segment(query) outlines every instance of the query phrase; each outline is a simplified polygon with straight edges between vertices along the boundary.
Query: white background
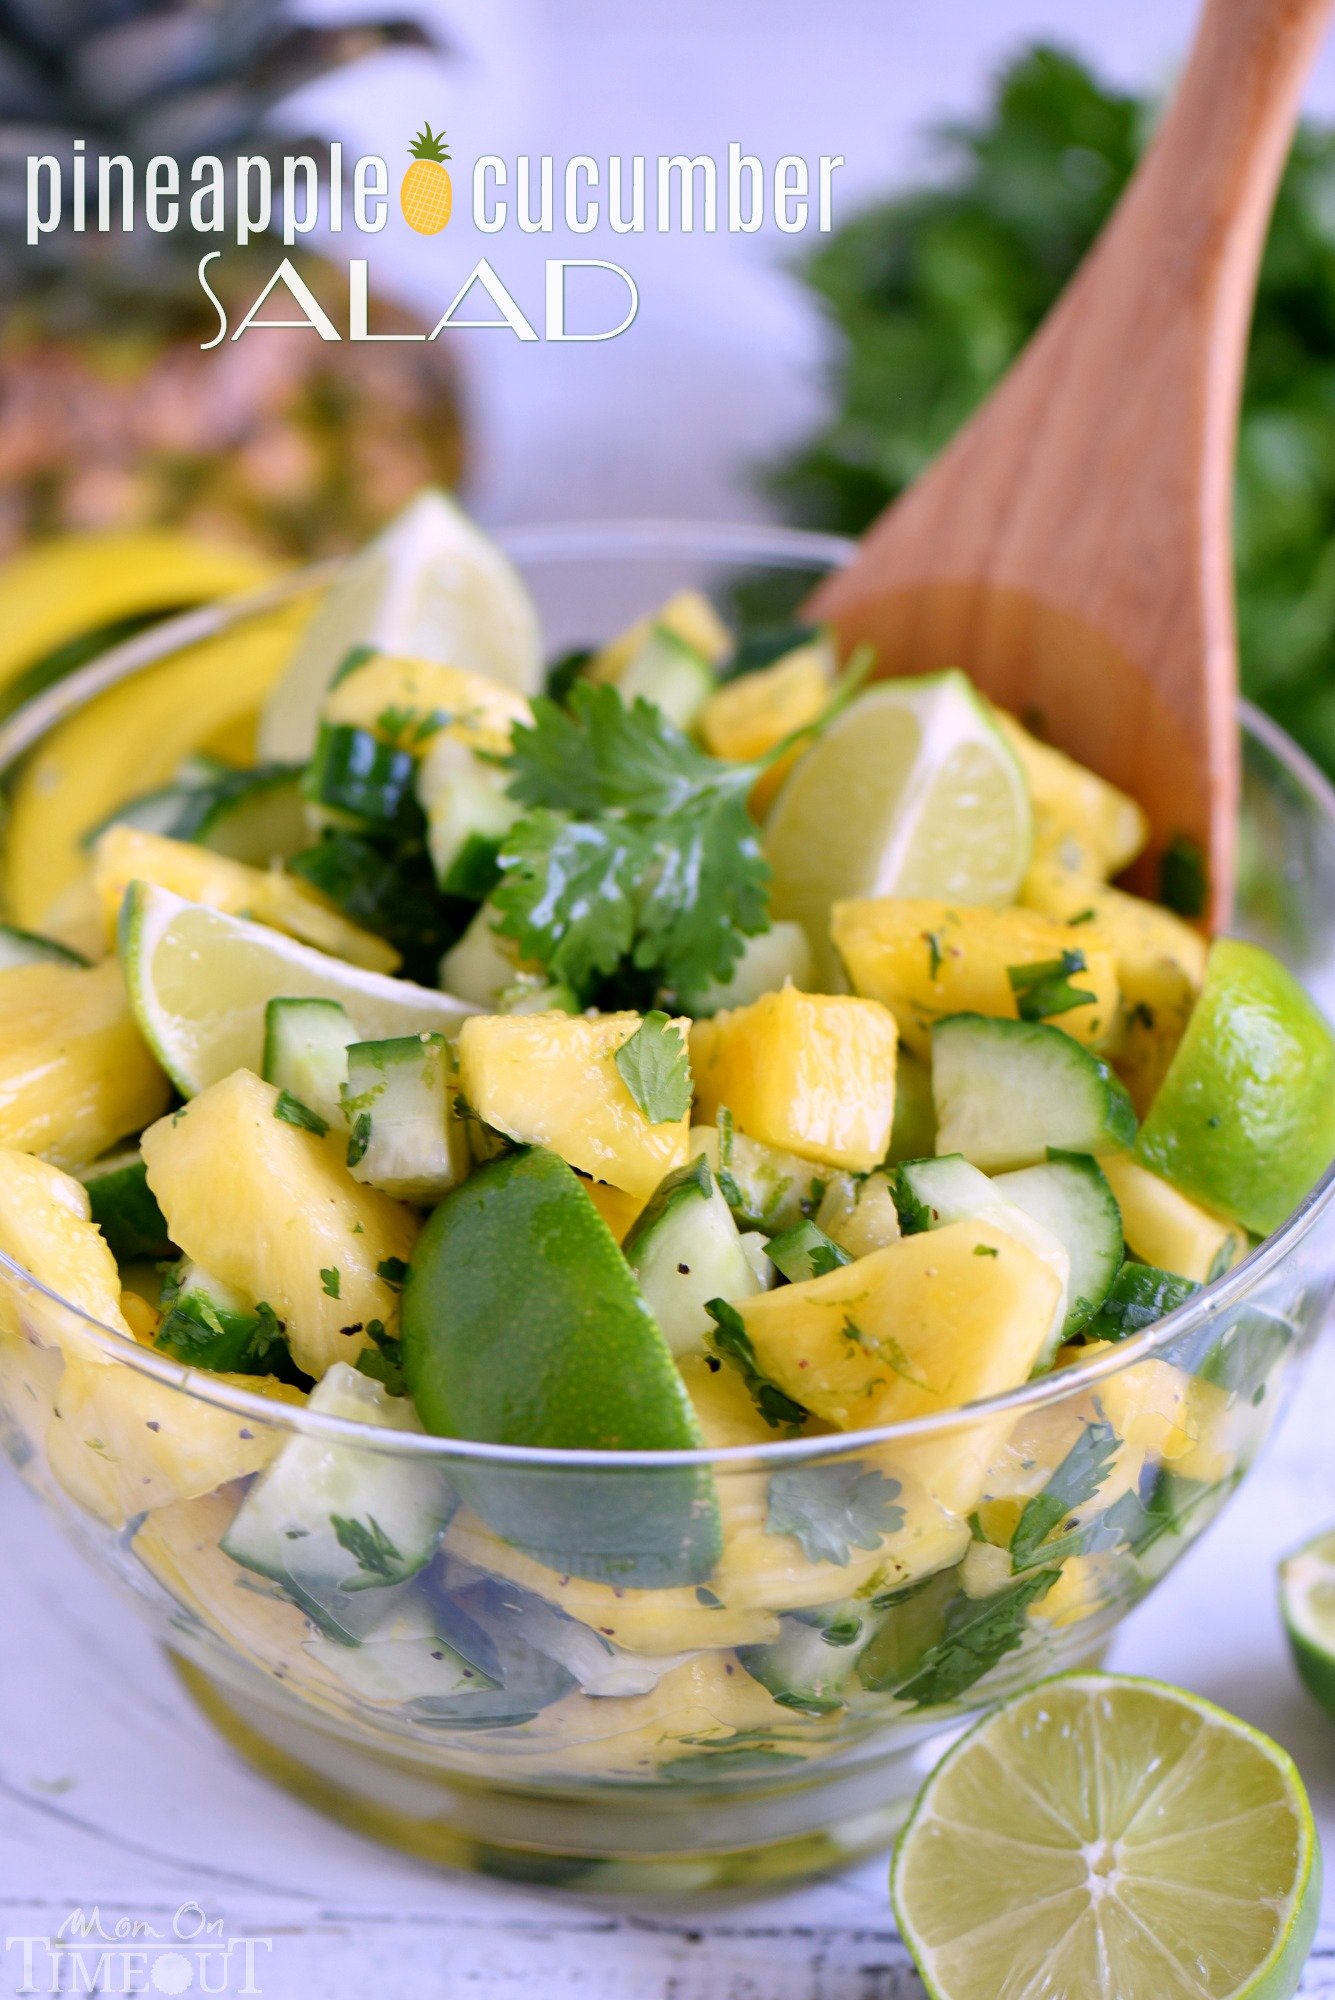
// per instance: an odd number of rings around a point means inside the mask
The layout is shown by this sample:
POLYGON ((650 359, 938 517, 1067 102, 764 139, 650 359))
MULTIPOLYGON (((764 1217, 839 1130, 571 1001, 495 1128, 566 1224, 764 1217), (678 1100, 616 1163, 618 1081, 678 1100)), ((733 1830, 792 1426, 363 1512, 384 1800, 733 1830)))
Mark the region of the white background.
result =
MULTIPOLYGON (((802 240, 763 236, 476 238, 467 219, 467 167, 477 152, 724 152, 730 138, 759 154, 842 152, 841 208, 932 160, 922 126, 973 108, 994 65, 1024 37, 1045 33, 1091 55, 1122 82, 1165 80, 1183 46, 1194 8, 1176 0, 670 0, 477 0, 433 9, 462 52, 445 70, 401 56, 307 94, 310 118, 395 161, 423 117, 447 126, 460 172, 458 219, 444 237, 424 243, 396 224, 369 247, 374 266, 435 316, 483 250, 535 310, 544 255, 605 255, 632 265, 642 291, 641 319, 621 341, 590 348, 523 347, 501 332, 462 336, 476 442, 473 502, 492 521, 638 513, 736 517, 760 514, 751 466, 809 425, 820 406, 823 331, 783 264, 802 240)), ((326 1824, 243 1769, 192 1712, 144 1631, 65 1547, 13 1479, 0 1485, 9 1581, 0 1623, 0 1938, 51 1931, 75 1904, 164 1924, 191 1897, 238 1932, 273 1938, 260 1989, 283 2000, 590 1994, 624 2000, 906 2000, 921 1993, 889 1926, 882 1861, 780 1897, 666 1919, 434 1874, 326 1824)), ((1325 1353, 1269 1457, 1211 1535, 1118 1638, 1112 1664, 1191 1685, 1271 1731, 1298 1756, 1335 1860, 1335 1729, 1306 1702, 1289 1669, 1274 1603, 1274 1559, 1335 1511, 1329 1411, 1335 1406, 1335 1353, 1325 1353)), ((1303 1990, 1335 1995, 1335 1897, 1303 1990)), ((1318 76, 1314 99, 1335 110, 1335 58, 1318 76)), ((0 1954, 0 1993, 16 1990, 18 1957, 0 1954)))

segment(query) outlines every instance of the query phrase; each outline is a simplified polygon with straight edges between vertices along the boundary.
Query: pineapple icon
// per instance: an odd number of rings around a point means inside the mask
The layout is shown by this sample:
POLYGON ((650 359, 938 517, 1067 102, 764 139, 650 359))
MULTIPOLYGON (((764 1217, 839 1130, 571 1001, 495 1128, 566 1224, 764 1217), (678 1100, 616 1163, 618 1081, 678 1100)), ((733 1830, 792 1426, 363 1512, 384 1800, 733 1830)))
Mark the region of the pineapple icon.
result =
POLYGON ((452 181, 445 163, 450 157, 443 132, 436 134, 427 122, 410 146, 412 162, 403 179, 400 196, 402 215, 413 230, 424 235, 438 234, 449 223, 452 211, 452 181))

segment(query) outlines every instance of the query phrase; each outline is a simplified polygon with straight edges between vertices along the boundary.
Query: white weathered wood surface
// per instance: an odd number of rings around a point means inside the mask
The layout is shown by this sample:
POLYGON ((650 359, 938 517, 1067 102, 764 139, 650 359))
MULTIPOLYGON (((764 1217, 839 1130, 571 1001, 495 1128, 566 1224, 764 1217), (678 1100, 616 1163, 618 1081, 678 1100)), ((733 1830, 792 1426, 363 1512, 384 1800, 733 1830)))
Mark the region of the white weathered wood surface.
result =
MULTIPOLYGON (((231 1935, 273 1940, 257 1957, 256 1990, 271 2000, 475 2000, 576 2000, 922 2000, 888 1915, 883 1859, 781 1895, 666 1913, 645 1906, 614 1910, 571 1896, 434 1873, 325 1822, 245 1768, 195 1713, 143 1627, 57 1535, 12 1474, 0 1474, 0 1515, 10 1579, 0 1625, 0 1939, 52 1933, 74 1908, 99 1908, 106 1929, 123 1916, 168 1931, 177 1906, 194 1900, 231 1935)), ((1329 1412, 1335 1405, 1335 1340, 1327 1340, 1268 1456, 1220 1522, 1117 1639, 1112 1664, 1186 1683, 1272 1732, 1297 1755, 1335 1859, 1335 1730, 1304 1697, 1287 1660, 1275 1605, 1274 1559, 1335 1512, 1329 1412)), ((1328 1890, 1325 1925, 1305 1978, 1304 1994, 1335 1996, 1335 1891, 1328 1890)), ((0 1950, 0 1993, 19 1992, 20 1952, 0 1950)))

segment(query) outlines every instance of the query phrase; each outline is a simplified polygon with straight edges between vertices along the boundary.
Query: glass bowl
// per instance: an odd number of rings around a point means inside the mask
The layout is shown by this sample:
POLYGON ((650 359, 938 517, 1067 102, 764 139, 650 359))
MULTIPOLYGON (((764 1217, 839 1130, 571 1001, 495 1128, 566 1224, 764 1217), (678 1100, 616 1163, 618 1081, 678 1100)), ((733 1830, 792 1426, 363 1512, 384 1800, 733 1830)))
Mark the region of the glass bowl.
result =
MULTIPOLYGON (((198 1703, 237 1748, 281 1784, 357 1827, 440 1862, 609 1894, 733 1889, 834 1866, 890 1840, 931 1762, 972 1712, 1038 1678, 1095 1659, 1126 1612, 1168 1574, 1246 1475, 1327 1312, 1335 1260, 1331 1172, 1284 1225, 1241 1264, 1151 1329, 1074 1367, 961 1411, 859 1435, 738 1444, 722 1398, 706 1453, 609 1455, 504 1449, 370 1429, 242 1391, 100 1328, 0 1258, 0 1433, 9 1457, 74 1539, 150 1618, 198 1703), (356 1513, 409 1525, 420 1566, 395 1582, 348 1553, 345 1577, 298 1547, 261 1570, 237 1563, 224 1545, 255 1474, 284 1452, 324 1552, 356 1513), (1094 1495, 1075 1509, 1021 1514, 1082 1439, 1106 1469, 1094 1495), (705 1535, 665 1536, 664 1523, 717 1504, 725 1540, 715 1563, 705 1535)), ((849 554, 848 544, 779 530, 630 524, 510 532, 503 539, 533 588, 552 648, 603 637, 687 583, 727 603, 741 587, 789 594, 849 554)), ((1335 997, 1330 932, 1335 903, 1335 795, 1268 720, 1244 709, 1243 861, 1236 928, 1276 949, 1329 1009, 1335 997)), ((134 642, 57 686, 0 729, 0 770, 9 771, 55 724, 177 648, 249 615, 220 606, 134 642)))

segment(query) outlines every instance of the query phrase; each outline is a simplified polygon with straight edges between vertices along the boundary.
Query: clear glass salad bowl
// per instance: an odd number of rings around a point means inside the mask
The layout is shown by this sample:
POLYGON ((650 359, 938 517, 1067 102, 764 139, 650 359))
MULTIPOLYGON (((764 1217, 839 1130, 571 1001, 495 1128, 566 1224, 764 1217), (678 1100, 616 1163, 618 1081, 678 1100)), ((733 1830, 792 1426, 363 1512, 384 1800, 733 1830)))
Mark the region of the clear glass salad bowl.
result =
MULTIPOLYGON (((1145 1332, 995 1400, 877 1432, 676 1454, 565 1454, 462 1443, 366 1427, 242 1391, 102 1329, 0 1258, 0 1437, 11 1460, 82 1548, 150 1617, 198 1702, 236 1747, 279 1782, 364 1830, 447 1864, 604 1892, 689 1892, 767 1882, 841 1863, 890 1839, 928 1766, 970 1713, 1029 1682, 1096 1657, 1125 1613, 1165 1576, 1246 1475, 1326 1314, 1335 1270, 1334 1171, 1277 1232, 1225 1276, 1145 1332), (440 1538, 434 1556, 410 1581, 303 1604, 300 1592, 234 1562, 223 1543, 255 1474, 283 1451, 306 1489, 365 1495, 440 1538), (684 1493, 721 1511, 723 1558, 664 1555, 656 1523, 679 1516, 684 1493), (1076 1446, 1097 1461, 1096 1476, 1048 1484, 1076 1446)), ((602 637, 690 583, 727 602, 741 578, 793 586, 847 557, 847 544, 778 530, 627 524, 506 534, 542 611, 551 648, 602 637)), ((1335 794, 1265 718, 1246 710, 1243 859, 1236 929, 1276 950, 1330 1011, 1335 997, 1335 794)), ((198 613, 106 657, 49 692, 0 730, 0 766, 6 771, 60 719, 237 612, 198 613)))

